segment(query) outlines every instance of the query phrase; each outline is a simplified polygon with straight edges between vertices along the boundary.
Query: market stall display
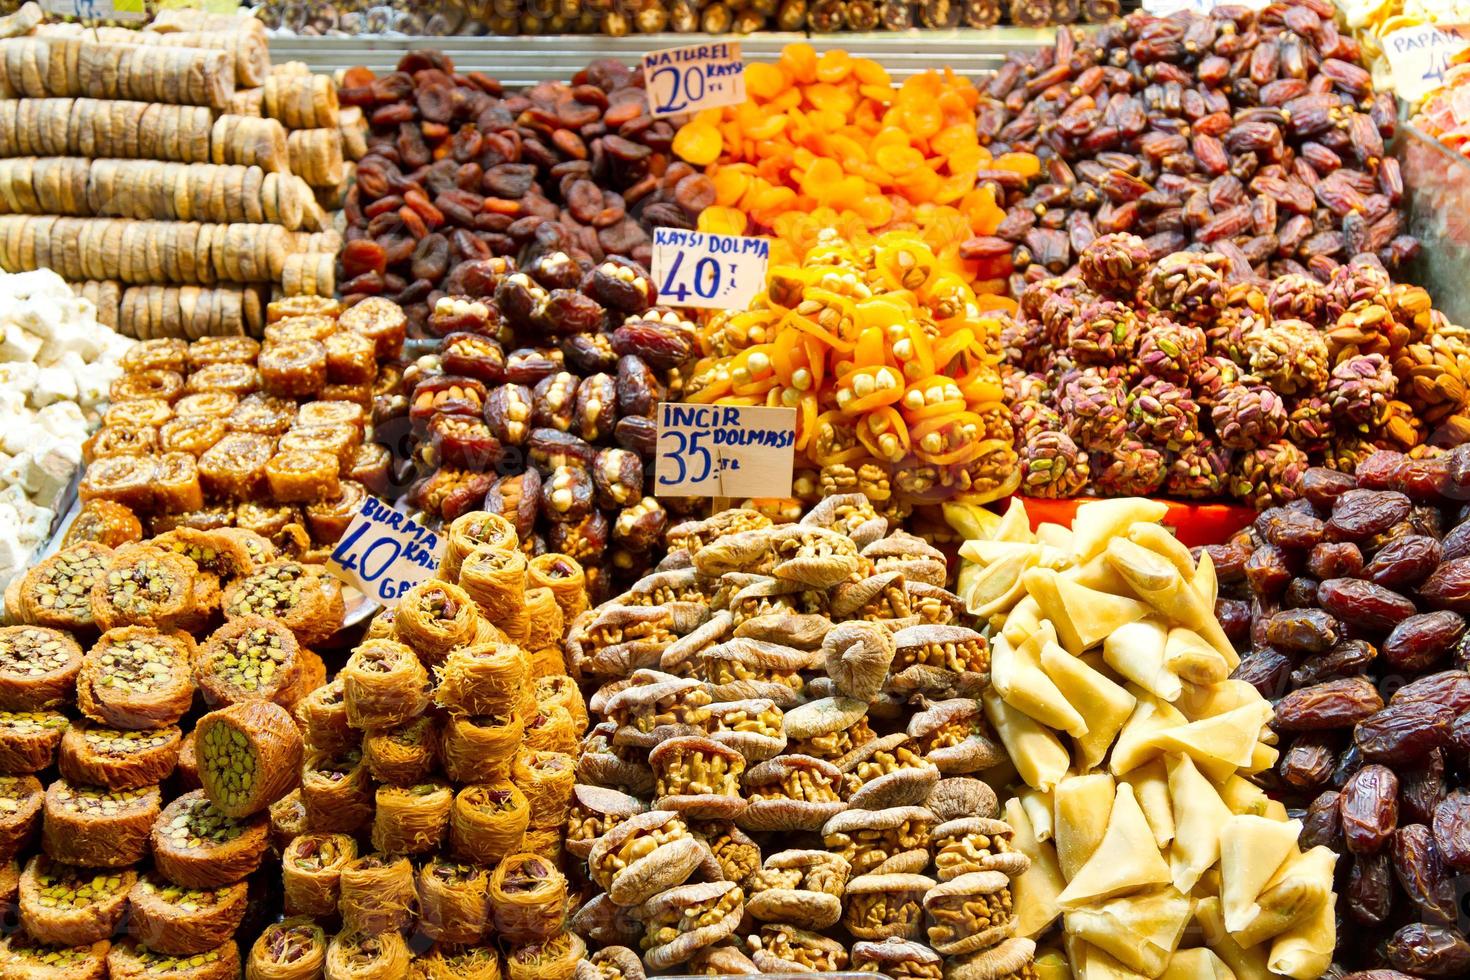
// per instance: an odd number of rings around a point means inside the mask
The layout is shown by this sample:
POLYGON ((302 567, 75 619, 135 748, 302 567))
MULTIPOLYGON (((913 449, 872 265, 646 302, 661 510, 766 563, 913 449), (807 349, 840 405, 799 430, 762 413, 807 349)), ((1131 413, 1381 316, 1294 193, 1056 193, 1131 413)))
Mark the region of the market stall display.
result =
POLYGON ((0 583, 7 583, 27 565, 33 553, 49 539, 83 454, 84 441, 96 426, 110 383, 122 372, 118 360, 132 344, 98 323, 94 307, 73 297, 65 283, 53 273, 42 271, 14 275, 0 274, 0 400, 6 422, 0 444, 0 583))

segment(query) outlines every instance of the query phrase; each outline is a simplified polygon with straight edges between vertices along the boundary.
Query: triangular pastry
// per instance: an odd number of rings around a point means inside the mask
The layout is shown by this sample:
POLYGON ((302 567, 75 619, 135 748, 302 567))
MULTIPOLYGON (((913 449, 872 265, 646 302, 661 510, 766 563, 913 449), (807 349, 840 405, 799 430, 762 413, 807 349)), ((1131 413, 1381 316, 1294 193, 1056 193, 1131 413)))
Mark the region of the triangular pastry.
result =
POLYGON ((1202 775, 1187 755, 1175 754, 1166 757, 1167 777, 1175 828, 1175 836, 1170 852, 1171 872, 1174 886, 1182 892, 1189 893, 1205 872, 1217 863, 1220 854, 1219 837, 1221 829, 1233 815, 1212 784, 1202 775))
POLYGON ((1087 733, 1087 724, 1065 696, 1042 670, 1040 656, 1043 646, 1054 641, 1050 624, 1043 623, 1041 629, 1020 644, 1013 646, 1005 636, 997 637, 991 649, 991 681, 994 689, 1010 706, 1049 728, 1075 735, 1087 733))
POLYGON ((1118 785, 1107 828, 1102 840, 1087 862, 1070 881, 1057 902, 1066 911, 1153 886, 1167 883, 1170 879, 1168 866, 1160 853, 1131 786, 1124 783, 1118 785))
POLYGON ((1135 523, 1157 524, 1168 512, 1168 506, 1160 501, 1137 497, 1129 497, 1092 501, 1078 506, 1072 522, 1072 554, 1074 561, 1080 564, 1102 553, 1111 539, 1121 536, 1135 523))
POLYGON ((1206 946, 1177 951, 1159 980, 1235 980, 1234 974, 1220 957, 1206 946))
POLYGON ((1330 964, 1336 943, 1335 900, 1330 892, 1328 900, 1321 903, 1314 912, 1277 938, 1270 948, 1268 966, 1272 972, 1296 980, 1313 980, 1324 975, 1330 964))
POLYGON ((1301 828, 1301 821, 1277 821, 1265 817, 1247 816, 1232 816, 1222 828, 1220 837, 1221 859, 1221 903, 1226 927, 1232 934, 1248 925, 1260 911, 1257 898, 1285 861, 1294 851, 1301 828))
POLYGON ((1211 685, 1224 681, 1229 675, 1232 669, 1220 652, 1196 632, 1185 627, 1174 627, 1168 633, 1164 657, 1166 666, 1180 677, 1196 684, 1211 685))
POLYGON ((1220 898, 1212 896, 1196 902, 1195 917, 1206 943, 1227 965, 1238 980, 1276 980, 1267 965, 1268 950, 1264 947, 1242 947, 1233 940, 1225 930, 1220 898))
POLYGON ((1116 793, 1116 781, 1107 773, 1093 773, 1087 775, 1069 776, 1058 783, 1054 792, 1055 836, 1057 858, 1063 874, 1069 879, 1075 877, 1102 841, 1116 793))
POLYGON ((1122 779, 1131 785, 1160 850, 1167 848, 1176 835, 1165 763, 1161 757, 1128 772, 1122 779))
POLYGON ((1056 900, 1066 883, 1059 866, 1056 851, 1052 846, 1037 840, 1031 823, 1019 800, 1013 797, 1005 804, 1004 819, 1012 829, 1012 846, 1030 859, 1030 866, 1022 875, 1011 880, 1012 902, 1016 917, 1016 935, 1034 937, 1047 930, 1061 912, 1056 900))
POLYGON ((1179 676, 1166 666, 1164 658, 1169 630, 1165 624, 1152 616, 1120 627, 1104 640, 1103 651, 1104 659, 1109 666, 1124 678, 1163 700, 1172 702, 1179 698, 1183 689, 1179 676))
POLYGON ((1114 743, 1109 760, 1109 769, 1116 775, 1122 775, 1158 756, 1162 750, 1154 738, 1160 733, 1183 726, 1188 723, 1182 714, 1169 703, 1152 696, 1134 691, 1137 700, 1134 709, 1114 743))
POLYGON ((1285 932, 1312 915, 1320 904, 1329 898, 1337 856, 1325 846, 1317 846, 1304 853, 1290 855, 1255 900, 1260 910, 1250 923, 1232 933, 1236 941, 1245 946, 1256 945, 1285 932))
POLYGON ((1077 750, 1079 771, 1086 772, 1096 768, 1101 764, 1118 733, 1129 718, 1137 699, 1125 689, 1088 665, 1083 659, 1073 656, 1053 642, 1041 647, 1040 666, 1050 680, 1082 718, 1085 730, 1081 735, 1073 733, 1077 750))
POLYGON ((1126 539, 1161 556, 1174 565, 1182 577, 1187 581, 1192 580, 1196 572, 1196 564, 1190 550, 1177 537, 1160 523, 1138 523, 1131 526, 1125 535, 1126 539))
POLYGON ((1159 889, 1115 899, 1102 904, 1067 912, 1064 918, 1066 929, 1096 947, 1105 951, 1127 967, 1150 977, 1156 977, 1164 971, 1192 916, 1194 903, 1169 885, 1159 889))
POLYGON ((1000 738, 1019 775, 1029 786, 1044 791, 1050 791, 1065 774, 1070 764, 1070 756, 1066 748, 1058 737, 1026 715, 1008 706, 997 692, 993 689, 983 692, 982 701, 986 716, 1000 738))
POLYGON ((1108 543, 1106 554, 1109 560, 1141 598, 1173 624, 1186 626, 1198 632, 1225 657, 1232 670, 1239 664, 1239 657, 1215 616, 1213 604, 1207 603, 1194 587, 1167 558, 1124 538, 1117 538, 1108 543))

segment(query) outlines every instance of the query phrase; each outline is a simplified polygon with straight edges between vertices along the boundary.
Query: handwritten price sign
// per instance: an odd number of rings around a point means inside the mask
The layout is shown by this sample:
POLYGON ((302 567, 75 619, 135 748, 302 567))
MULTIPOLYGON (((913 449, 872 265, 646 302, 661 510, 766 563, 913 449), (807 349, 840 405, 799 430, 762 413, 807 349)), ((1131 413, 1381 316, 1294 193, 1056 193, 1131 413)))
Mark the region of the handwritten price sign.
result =
POLYGON ((1399 97, 1411 102, 1421 99, 1442 85, 1445 71, 1451 58, 1465 49, 1470 43, 1457 34, 1429 25, 1420 25, 1391 32, 1383 38, 1383 48, 1388 58, 1396 91, 1399 97))
POLYGON ((763 238, 723 235, 668 228, 655 228, 651 269, 662 301, 681 306, 717 309, 744 310, 764 287, 770 247, 769 241, 763 238))
POLYGON ((795 434, 796 410, 791 408, 747 407, 659 403, 656 455, 656 495, 665 497, 686 496, 721 497, 788 497, 791 491, 795 434))
POLYGON ((329 558, 327 568, 333 573, 374 601, 386 606, 395 606, 402 595, 415 585, 432 578, 438 569, 443 543, 435 533, 420 526, 376 497, 367 497, 329 558))
POLYGON ((746 98, 740 43, 731 41, 660 50, 645 55, 642 62, 648 99, 652 115, 661 116, 696 112, 700 110, 744 103, 746 98))

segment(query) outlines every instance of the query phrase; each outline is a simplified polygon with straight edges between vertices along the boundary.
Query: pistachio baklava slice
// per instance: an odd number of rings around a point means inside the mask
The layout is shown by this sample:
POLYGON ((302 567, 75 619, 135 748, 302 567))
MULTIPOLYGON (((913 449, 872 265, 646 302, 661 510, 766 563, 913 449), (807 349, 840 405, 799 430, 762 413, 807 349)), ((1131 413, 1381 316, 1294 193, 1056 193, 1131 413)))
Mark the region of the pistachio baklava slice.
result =
POLYGON ((127 730, 84 722, 69 726, 61 739, 57 762, 61 774, 71 783, 104 786, 115 789, 131 789, 160 783, 175 771, 183 739, 178 726, 144 730, 127 730))
POLYGON ((177 798, 159 814, 151 835, 155 867, 168 880, 185 887, 207 889, 239 881, 257 869, 269 843, 269 823, 265 813, 239 819, 228 816, 213 805, 201 790, 177 798))
POLYGON ((56 710, 26 710, 22 711, 0 711, 0 771, 16 774, 38 772, 51 766, 56 757, 58 748, 70 723, 65 715, 56 710))
POLYGON ((107 957, 107 966, 111 980, 232 980, 240 975, 241 968, 238 950, 234 941, 230 940, 207 952, 188 956, 176 956, 150 949, 130 938, 112 946, 107 957))
POLYGON ((128 869, 91 869, 61 863, 39 854, 26 864, 19 883, 19 907, 21 926, 39 942, 68 947, 81 946, 111 939, 121 922, 128 906, 128 893, 137 880, 137 873, 128 869))
POLYGON ((126 867, 138 863, 147 853, 150 830, 160 814, 161 793, 157 786, 120 790, 73 784, 63 779, 50 784, 46 793, 43 822, 43 848, 53 860, 89 867, 126 867))
POLYGON ((103 940, 91 944, 71 947, 58 947, 42 943, 22 931, 18 931, 0 938, 0 960, 4 965, 4 975, 15 980, 107 980, 109 943, 103 940))
POLYGON ((18 625, 0 628, 0 709, 11 711, 28 711, 48 708, 71 699, 74 695, 76 678, 81 667, 84 652, 71 635, 60 630, 39 626, 18 625))
POLYGON ((193 667, 195 648, 187 633, 165 632, 146 626, 126 626, 104 632, 85 656, 77 681, 77 704, 83 714, 99 724, 128 729, 162 728, 176 724, 192 706, 195 689, 193 667))
POLYGON ((32 774, 0 776, 0 860, 9 860, 30 844, 40 826, 43 805, 46 793, 39 780, 32 774))
POLYGON ((197 889, 179 886, 153 872, 136 881, 129 893, 129 933, 150 949, 178 956, 191 956, 207 953, 233 937, 246 912, 248 884, 244 881, 215 888, 197 889))

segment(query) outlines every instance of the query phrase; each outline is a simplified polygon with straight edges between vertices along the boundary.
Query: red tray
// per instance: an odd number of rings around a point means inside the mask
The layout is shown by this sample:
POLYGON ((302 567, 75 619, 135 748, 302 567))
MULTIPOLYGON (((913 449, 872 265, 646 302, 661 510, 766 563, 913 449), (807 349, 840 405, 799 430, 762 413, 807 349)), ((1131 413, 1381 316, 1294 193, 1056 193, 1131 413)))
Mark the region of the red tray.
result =
MULTIPOLYGON (((1230 504, 1198 504, 1166 499, 1160 499, 1169 509, 1163 522, 1174 530, 1179 540, 1189 547, 1224 543, 1237 531, 1251 523, 1256 518, 1256 511, 1248 507, 1230 504)), ((1053 523, 1070 527, 1078 506, 1100 498, 1082 497, 1062 499, 1023 498, 1033 530, 1041 523, 1053 523)), ((1009 499, 996 502, 995 506, 1003 513, 1009 499)))

